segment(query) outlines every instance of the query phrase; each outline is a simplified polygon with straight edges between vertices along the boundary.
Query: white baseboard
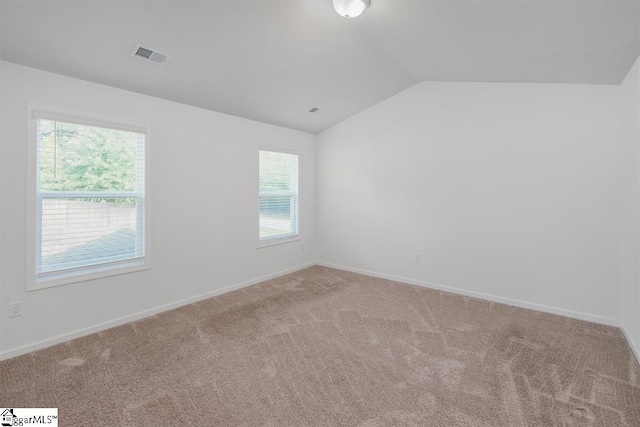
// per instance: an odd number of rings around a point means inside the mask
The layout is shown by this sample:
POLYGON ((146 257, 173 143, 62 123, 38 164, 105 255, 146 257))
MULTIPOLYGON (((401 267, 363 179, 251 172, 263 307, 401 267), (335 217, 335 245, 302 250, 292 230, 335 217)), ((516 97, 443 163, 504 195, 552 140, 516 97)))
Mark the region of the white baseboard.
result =
POLYGON ((638 363, 640 364, 640 348, 636 346, 634 342, 629 335, 626 330, 623 323, 620 328, 623 332, 627 341, 635 356, 638 363))
POLYGON ((118 326, 163 312, 199 301, 213 297, 262 282, 277 277, 307 268, 316 264, 312 262, 289 269, 260 277, 195 296, 171 303, 159 306, 88 327, 71 332, 62 334, 39 341, 0 352, 0 361, 15 357, 77 338, 118 326))
POLYGON ((343 270, 366 275, 395 281, 448 292, 518 307, 559 315, 605 325, 617 327, 621 327, 620 320, 606 317, 554 307, 508 298, 453 287, 397 276, 382 273, 323 262, 318 262, 317 265, 343 270))

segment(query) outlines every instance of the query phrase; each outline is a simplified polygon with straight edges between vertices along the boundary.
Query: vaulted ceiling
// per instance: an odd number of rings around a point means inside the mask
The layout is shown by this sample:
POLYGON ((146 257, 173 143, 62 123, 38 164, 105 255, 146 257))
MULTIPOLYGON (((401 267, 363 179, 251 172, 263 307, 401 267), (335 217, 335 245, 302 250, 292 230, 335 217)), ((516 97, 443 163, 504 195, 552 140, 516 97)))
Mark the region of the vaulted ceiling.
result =
POLYGON ((0 3, 1 59, 65 75, 277 125, 316 133, 420 81, 453 81, 619 84, 639 53, 639 10, 637 1, 609 0, 446 0, 371 0, 372 6, 358 19, 344 19, 335 13, 329 0, 130 0, 124 1, 4 0, 0 3), (170 60, 161 67, 128 56, 137 42, 171 54, 170 60), (315 113, 307 112, 312 106, 321 109, 315 113))

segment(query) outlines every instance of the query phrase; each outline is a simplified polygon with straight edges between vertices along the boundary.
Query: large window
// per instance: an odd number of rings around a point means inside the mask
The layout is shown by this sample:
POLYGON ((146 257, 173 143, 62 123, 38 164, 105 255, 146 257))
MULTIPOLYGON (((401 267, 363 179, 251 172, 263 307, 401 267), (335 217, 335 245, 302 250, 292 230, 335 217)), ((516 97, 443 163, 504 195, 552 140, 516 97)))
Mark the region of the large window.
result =
POLYGON ((30 238, 35 247, 29 247, 31 257, 28 288, 35 288, 71 282, 146 268, 145 185, 146 129, 62 115, 34 109, 31 114, 35 129, 31 148, 32 178, 35 182, 30 187, 34 223, 30 238))
POLYGON ((299 186, 298 163, 299 157, 296 153, 265 149, 259 149, 259 239, 261 243, 273 243, 299 237, 298 209, 299 186))

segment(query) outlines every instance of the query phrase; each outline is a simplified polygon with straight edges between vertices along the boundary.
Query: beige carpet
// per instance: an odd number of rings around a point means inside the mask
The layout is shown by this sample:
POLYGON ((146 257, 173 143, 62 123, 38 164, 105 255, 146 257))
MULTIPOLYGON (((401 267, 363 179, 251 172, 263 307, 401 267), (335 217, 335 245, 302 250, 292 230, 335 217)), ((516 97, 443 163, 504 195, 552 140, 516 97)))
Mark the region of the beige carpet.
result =
POLYGON ((0 363, 0 406, 59 407, 60 426, 124 425, 129 426, 537 426, 640 426, 640 369, 619 329, 321 267, 314 267, 290 275, 0 363))

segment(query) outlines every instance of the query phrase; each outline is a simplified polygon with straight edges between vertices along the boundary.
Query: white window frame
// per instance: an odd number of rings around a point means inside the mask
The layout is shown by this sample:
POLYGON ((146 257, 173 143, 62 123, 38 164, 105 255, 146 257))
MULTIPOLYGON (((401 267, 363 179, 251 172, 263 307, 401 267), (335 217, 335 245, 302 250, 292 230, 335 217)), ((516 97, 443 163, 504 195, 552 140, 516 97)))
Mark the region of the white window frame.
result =
MULTIPOLYGON (((299 241, 301 240, 300 223, 300 211, 301 165, 302 156, 299 150, 269 146, 259 146, 257 154, 258 162, 257 169, 257 188, 258 192, 257 203, 258 243, 257 247, 260 248, 292 242, 299 241), (295 202, 296 215, 294 216, 296 220, 295 227, 297 231, 293 234, 282 236, 278 236, 262 239, 260 237, 260 185, 259 181, 260 159, 259 151, 268 151, 296 155, 298 158, 298 192, 294 195, 296 203, 295 202)), ((289 192, 282 192, 279 196, 291 194, 289 192)))
POLYGON ((149 240, 149 167, 150 137, 149 126, 133 123, 118 119, 105 119, 83 113, 30 103, 27 107, 27 147, 26 248, 26 291, 30 291, 117 275, 151 269, 151 260, 149 240), (144 192, 38 192, 38 158, 37 119, 42 119, 140 133, 145 134, 144 153, 144 192), (37 261, 40 257, 41 246, 38 223, 43 199, 54 196, 58 198, 65 197, 83 198, 90 197, 135 197, 137 201, 137 230, 144 230, 143 236, 138 231, 136 247, 140 249, 140 256, 133 259, 54 272, 38 277, 37 272, 37 261))

